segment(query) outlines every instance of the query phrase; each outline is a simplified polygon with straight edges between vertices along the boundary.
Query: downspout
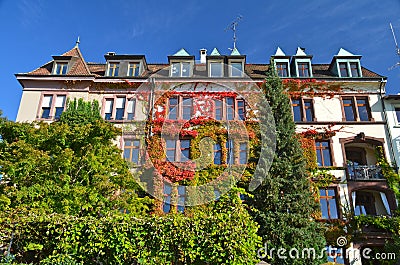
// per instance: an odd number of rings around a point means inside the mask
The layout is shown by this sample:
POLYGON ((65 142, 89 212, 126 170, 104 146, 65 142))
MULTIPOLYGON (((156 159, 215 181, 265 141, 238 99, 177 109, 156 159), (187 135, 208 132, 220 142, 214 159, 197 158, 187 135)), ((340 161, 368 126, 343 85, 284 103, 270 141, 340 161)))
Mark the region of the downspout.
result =
POLYGON ((384 78, 382 78, 380 84, 379 91, 380 89, 380 96, 382 107, 383 112, 384 116, 385 128, 388 134, 389 138, 388 145, 391 157, 391 162, 394 163, 396 170, 397 172, 398 170, 398 166, 396 163, 395 154, 392 139, 393 139, 392 136, 390 128, 388 122, 388 118, 386 109, 384 101, 382 94, 382 85, 387 82, 385 82, 384 78))

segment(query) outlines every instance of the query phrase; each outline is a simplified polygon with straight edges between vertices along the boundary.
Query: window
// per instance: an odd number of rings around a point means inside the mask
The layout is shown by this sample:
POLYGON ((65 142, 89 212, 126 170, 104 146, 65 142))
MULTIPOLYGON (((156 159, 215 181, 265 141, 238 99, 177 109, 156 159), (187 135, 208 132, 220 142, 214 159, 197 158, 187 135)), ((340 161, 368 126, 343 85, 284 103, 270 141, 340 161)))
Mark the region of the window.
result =
POLYGON ((288 65, 287 63, 279 62, 281 63, 276 63, 276 67, 277 73, 279 77, 288 77, 288 65))
POLYGON ((184 186, 178 186, 178 204, 177 208, 178 212, 179 212, 183 213, 185 208, 186 192, 186 187, 184 186))
POLYGON ((117 97, 116 100, 116 111, 115 120, 123 120, 125 111, 125 98, 123 97, 117 97))
POLYGON ((232 77, 242 77, 243 71, 243 64, 240 62, 232 62, 231 64, 230 62, 231 76, 232 77))
POLYGON ((219 165, 223 164, 222 163, 222 151, 221 144, 217 143, 215 144, 214 145, 214 164, 219 165))
POLYGON ((59 119, 61 115, 64 110, 66 101, 66 95, 44 95, 42 99, 41 106, 41 112, 39 116, 40 118, 45 119, 51 119, 54 117, 55 119, 59 119))
POLYGON ((168 119, 172 120, 176 120, 178 117, 178 98, 176 97, 171 97, 173 98, 169 98, 169 106, 168 119))
POLYGON ((371 117, 370 110, 368 102, 368 98, 364 97, 344 97, 342 99, 344 114, 344 119, 347 121, 367 121, 371 120, 371 117))
POLYGON ((327 220, 338 219, 338 210, 336 196, 336 190, 332 188, 329 188, 325 189, 320 189, 320 204, 321 214, 322 212, 321 218, 327 220))
POLYGON ((220 62, 212 62, 208 65, 210 66, 210 72, 209 70, 210 76, 211 77, 222 77, 223 75, 223 64, 220 62))
POLYGON ((119 63, 109 63, 109 66, 107 76, 118 76, 119 68, 119 63))
POLYGON ((134 120, 135 116, 135 115, 136 100, 135 99, 131 99, 128 101, 127 112, 127 119, 130 120, 134 120))
POLYGON ((239 164, 247 164, 247 143, 240 143, 239 150, 239 164))
POLYGON ((318 166, 323 166, 321 167, 328 166, 332 166, 332 162, 330 146, 330 142, 328 141, 316 141, 315 144, 316 148, 317 162, 318 166))
POLYGON ((171 210, 171 200, 172 186, 170 184, 166 183, 164 183, 163 191, 164 195, 163 210, 164 213, 169 213, 171 210))
POLYGON ((222 120, 223 116, 223 101, 221 100, 216 100, 218 99, 214 100, 215 108, 215 119, 218 120, 222 120))
POLYGON ((226 108, 227 114, 226 112, 227 120, 233 120, 234 118, 235 111, 233 110, 235 110, 234 105, 235 101, 234 98, 230 97, 229 97, 225 99, 226 101, 226 108))
POLYGON ((182 118, 185 120, 190 120, 192 115, 192 99, 190 98, 183 98, 182 114, 182 118))
POLYGON ((181 162, 185 162, 189 160, 190 152, 190 140, 186 139, 184 140, 180 140, 180 148, 181 152, 179 153, 181 154, 180 159, 181 162))
POLYGON ((345 264, 344 258, 344 254, 345 252, 343 248, 333 247, 329 246, 326 248, 327 256, 327 261, 329 262, 333 262, 336 264, 345 264))
POLYGON ((308 77, 310 76, 309 69, 309 63, 307 62, 303 62, 305 63, 297 63, 298 67, 298 73, 299 77, 308 77))
POLYGON ((55 106, 55 110, 54 117, 55 119, 59 119, 60 118, 62 113, 64 110, 65 103, 66 99, 66 96, 64 95, 57 95, 56 97, 55 106))
POLYGON ((112 119, 113 107, 114 99, 106 99, 104 113, 105 111, 105 118, 106 120, 110 120, 112 119))
POLYGON ((352 63, 350 63, 350 68, 352 78, 353 77, 360 77, 358 63, 354 62, 352 63))
POLYGON ((354 121, 356 120, 355 113, 353 98, 344 98, 343 101, 343 106, 345 114, 345 120, 348 121, 354 121))
POLYGON ((347 66, 347 62, 342 62, 344 63, 339 63, 340 76, 343 77, 349 77, 348 69, 347 66))
POLYGON ((227 154, 226 163, 227 164, 232 165, 230 164, 234 164, 234 149, 233 140, 229 139, 226 143, 227 154))
POLYGON ((245 101, 241 99, 239 100, 237 100, 238 112, 238 116, 240 120, 245 120, 245 101))
POLYGON ((175 140, 166 140, 166 155, 167 161, 173 162, 176 161, 176 149, 177 141, 175 140))
POLYGON ((124 159, 128 161, 128 162, 132 162, 136 164, 141 164, 139 163, 140 155, 140 142, 139 140, 127 139, 125 140, 124 141, 124 159))
POLYGON ((313 102, 311 99, 296 98, 292 98, 291 100, 292 104, 292 108, 294 121, 299 121, 297 122, 303 121, 307 121, 309 122, 314 121, 314 117, 313 102))
POLYGON ((116 97, 112 98, 106 98, 104 102, 104 118, 107 120, 113 120, 117 121, 128 120, 132 120, 135 118, 135 114, 136 100, 133 98, 119 97, 116 97))
POLYGON ((400 107, 396 107, 395 110, 397 120, 397 124, 398 122, 400 125, 400 107))
POLYGON ((190 139, 172 140, 174 139, 166 139, 166 157, 167 161, 172 162, 185 162, 189 160, 190 158, 190 139))
POLYGON ((68 67, 68 63, 66 62, 56 62, 56 66, 54 72, 54 74, 59 75, 66 75, 68 67))
POLYGON ((140 75, 140 64, 138 63, 129 63, 128 68, 128 72, 127 76, 136 77, 140 75))
POLYGON ((172 63, 171 72, 171 76, 174 77, 189 77, 190 75, 190 63, 188 62, 178 62, 176 63, 172 63))
POLYGON ((42 105, 42 109, 41 118, 45 119, 49 119, 50 117, 50 113, 52 102, 53 96, 51 95, 45 95, 44 97, 43 95, 42 105))

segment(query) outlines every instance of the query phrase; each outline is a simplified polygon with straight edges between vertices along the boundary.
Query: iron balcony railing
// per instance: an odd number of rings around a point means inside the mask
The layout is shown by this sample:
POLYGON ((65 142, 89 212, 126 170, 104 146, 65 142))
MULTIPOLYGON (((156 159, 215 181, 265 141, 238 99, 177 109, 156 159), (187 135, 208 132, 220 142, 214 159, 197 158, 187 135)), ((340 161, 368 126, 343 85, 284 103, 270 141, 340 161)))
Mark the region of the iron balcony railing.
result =
POLYGON ((384 176, 383 176, 381 167, 376 165, 360 165, 348 164, 347 167, 347 172, 350 179, 351 180, 384 180, 384 176))

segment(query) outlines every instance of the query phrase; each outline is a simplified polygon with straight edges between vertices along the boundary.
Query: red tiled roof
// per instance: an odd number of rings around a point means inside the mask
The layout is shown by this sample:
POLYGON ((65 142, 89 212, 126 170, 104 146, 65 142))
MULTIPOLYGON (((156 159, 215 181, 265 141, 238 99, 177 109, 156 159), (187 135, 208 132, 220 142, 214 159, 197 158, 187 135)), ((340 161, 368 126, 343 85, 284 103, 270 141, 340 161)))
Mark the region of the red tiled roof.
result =
MULTIPOLYGON (((81 53, 78 46, 75 46, 74 48, 64 53, 62 56, 72 56, 72 64, 66 75, 84 75, 82 76, 92 75, 88 67, 85 62, 81 53)), ((51 73, 53 68, 54 60, 50 62, 49 62, 38 68, 28 73, 30 75, 51 75, 51 73)))

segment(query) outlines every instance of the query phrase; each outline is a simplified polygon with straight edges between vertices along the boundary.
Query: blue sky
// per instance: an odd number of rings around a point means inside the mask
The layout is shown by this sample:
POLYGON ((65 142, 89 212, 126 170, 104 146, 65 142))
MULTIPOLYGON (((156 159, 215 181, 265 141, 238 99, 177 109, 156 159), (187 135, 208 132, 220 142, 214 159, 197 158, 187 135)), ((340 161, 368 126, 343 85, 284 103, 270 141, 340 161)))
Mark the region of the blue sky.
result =
POLYGON ((136 1, 123 0, 93 1, 9 0, 0 0, 1 51, 0 76, 0 108, 9 119, 15 120, 22 91, 21 87, 13 74, 30 71, 51 60, 51 55, 59 55, 73 47, 78 35, 81 39, 80 47, 86 61, 95 62, 104 62, 104 54, 110 50, 120 54, 145 54, 148 62, 167 62, 167 57, 183 47, 197 57, 201 47, 211 51, 215 46, 223 53, 229 53, 228 48, 232 46, 232 33, 223 31, 233 19, 240 14, 243 18, 238 27, 238 47, 241 53, 247 55, 247 61, 251 63, 266 63, 279 45, 288 54, 294 54, 298 46, 305 47, 308 54, 314 55, 312 63, 329 63, 338 50, 342 47, 353 53, 362 55, 362 65, 388 78, 387 91, 392 94, 400 92, 400 67, 391 71, 387 69, 400 60, 396 55, 394 43, 389 26, 391 21, 400 40, 400 0, 375 1, 367 0, 336 1, 328 0, 307 1, 299 0, 285 1, 281 0, 255 1, 218 0, 186 1, 171 0, 167 1, 140 0, 136 1))

